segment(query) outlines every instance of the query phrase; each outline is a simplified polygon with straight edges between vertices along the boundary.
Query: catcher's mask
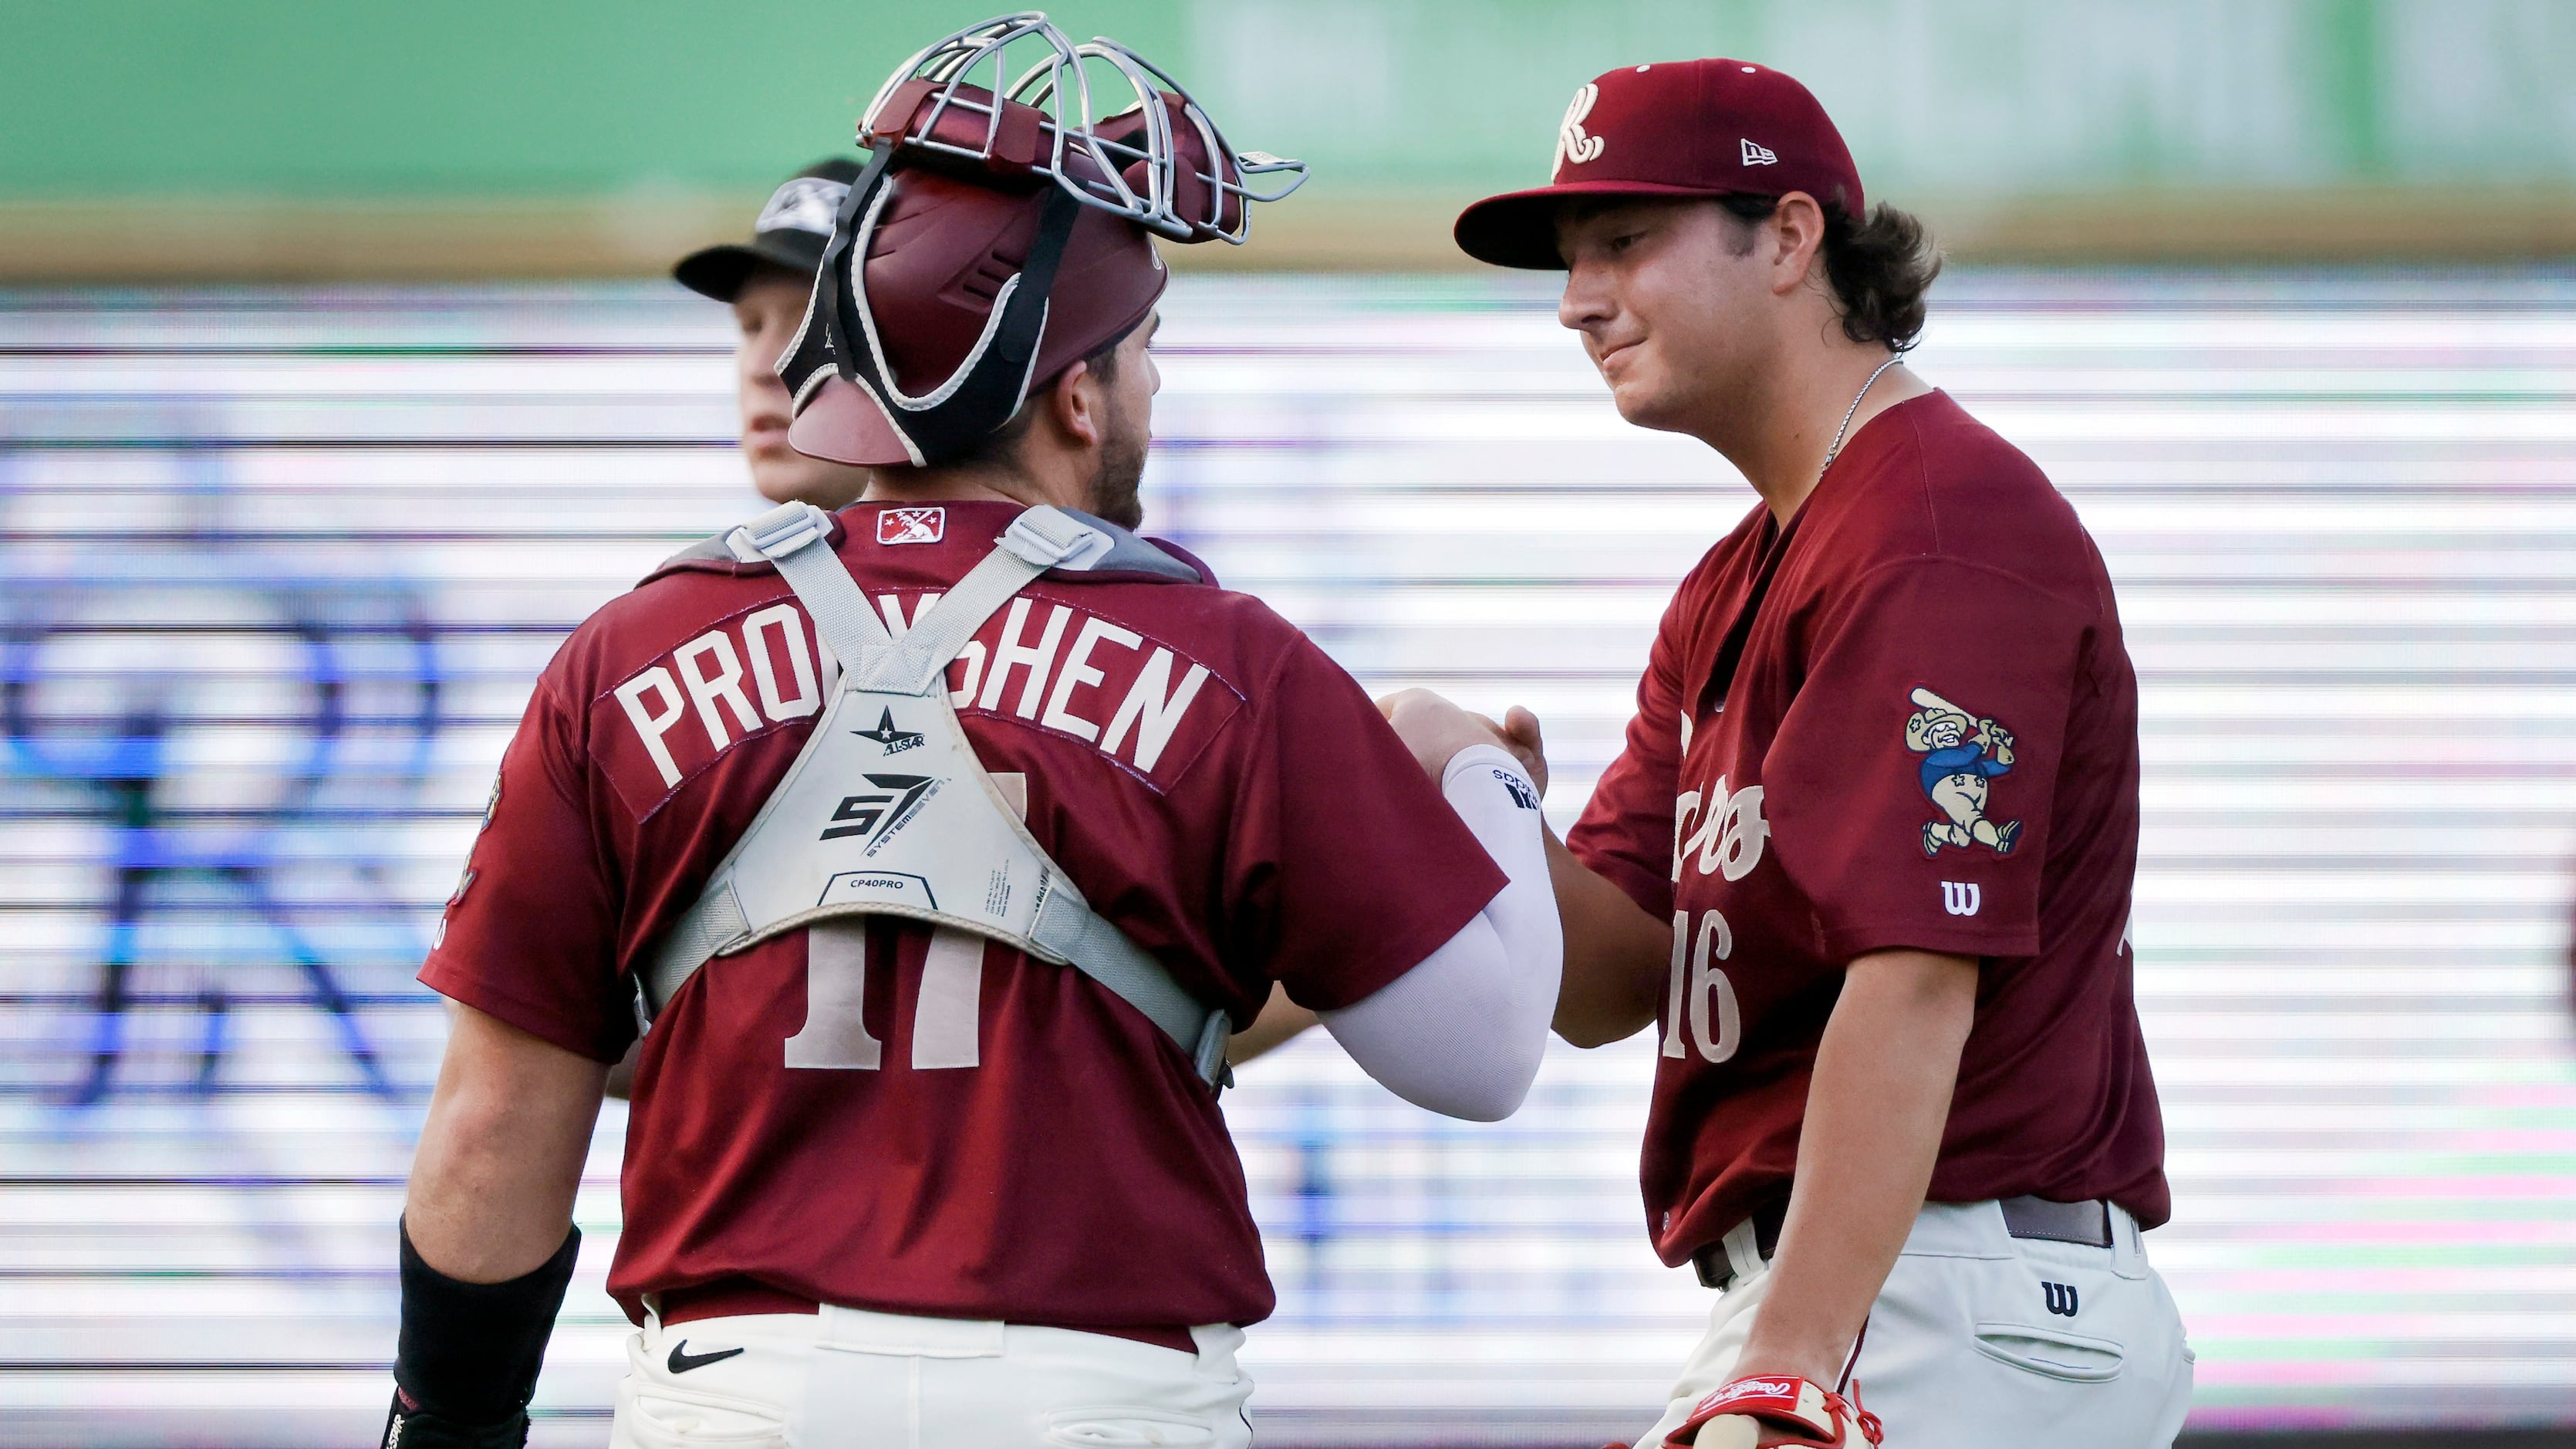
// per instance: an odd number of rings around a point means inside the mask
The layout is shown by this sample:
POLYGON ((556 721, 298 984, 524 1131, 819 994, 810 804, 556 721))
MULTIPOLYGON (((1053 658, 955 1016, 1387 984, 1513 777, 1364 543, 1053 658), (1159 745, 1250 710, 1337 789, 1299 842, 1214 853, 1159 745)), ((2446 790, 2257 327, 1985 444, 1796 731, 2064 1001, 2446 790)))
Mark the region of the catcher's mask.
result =
POLYGON ((1076 46, 1040 12, 1023 12, 961 30, 926 49, 892 73, 860 121, 858 139, 871 158, 840 207, 800 333, 776 365, 795 402, 789 441, 808 455, 860 466, 932 466, 958 458, 1016 414, 1033 386, 1130 331, 1148 314, 1168 280, 1150 235, 1188 244, 1217 239, 1240 245, 1248 230, 1247 202, 1279 200, 1304 180, 1303 163, 1230 149, 1206 112, 1167 74, 1105 37, 1076 46), (1093 72, 1114 76, 1109 95, 1134 104, 1095 121, 1093 72), (1005 52, 1017 43, 1045 53, 1014 78, 1005 72, 1005 52), (1270 192, 1253 189, 1246 178, 1276 172, 1287 179, 1270 192), (990 69, 989 85, 969 83, 981 67, 990 69))

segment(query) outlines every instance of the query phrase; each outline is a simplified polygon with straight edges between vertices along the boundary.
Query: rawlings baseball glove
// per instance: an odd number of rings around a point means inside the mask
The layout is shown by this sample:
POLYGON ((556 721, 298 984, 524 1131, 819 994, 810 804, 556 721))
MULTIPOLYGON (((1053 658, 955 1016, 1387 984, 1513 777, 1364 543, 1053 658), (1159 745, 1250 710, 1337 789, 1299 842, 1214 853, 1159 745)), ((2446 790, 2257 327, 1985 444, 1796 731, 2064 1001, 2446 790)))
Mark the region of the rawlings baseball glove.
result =
POLYGON ((1856 1383, 1851 1399, 1794 1376, 1740 1377, 1701 1399, 1688 1419, 1667 1437, 1663 1449, 1773 1449, 1777 1446, 1796 1446, 1800 1449, 1851 1449, 1855 1427, 1868 1446, 1882 1444, 1882 1427, 1878 1419, 1860 1406, 1856 1383))

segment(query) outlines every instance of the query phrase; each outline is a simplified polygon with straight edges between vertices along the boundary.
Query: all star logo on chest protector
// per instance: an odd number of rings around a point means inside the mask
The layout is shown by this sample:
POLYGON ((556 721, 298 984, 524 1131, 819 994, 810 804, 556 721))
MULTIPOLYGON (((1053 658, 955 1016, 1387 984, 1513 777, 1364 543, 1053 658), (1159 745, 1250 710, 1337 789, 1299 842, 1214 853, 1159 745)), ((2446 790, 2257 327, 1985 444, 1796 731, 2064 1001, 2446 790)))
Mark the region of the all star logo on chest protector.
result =
POLYGON ((1228 1018, 1196 999, 1157 961, 1096 913, 1027 829, 973 751, 951 704, 946 668, 985 622, 1048 568, 1083 570, 1123 551, 1168 569, 1182 568, 1167 556, 1054 508, 1032 508, 1017 518, 988 555, 899 638, 892 637, 828 542, 827 516, 808 505, 790 503, 726 537, 735 557, 775 563, 844 669, 824 718, 694 906, 660 943, 639 982, 639 1015, 646 1019, 708 961, 816 922, 851 916, 890 915, 959 928, 1083 972, 1144 1013, 1190 1056, 1203 1081, 1222 1082, 1228 1018))
POLYGON ((895 726, 892 706, 881 712, 879 723, 873 728, 854 731, 857 735, 876 741, 888 755, 917 748, 923 744, 925 732, 899 729, 895 726))

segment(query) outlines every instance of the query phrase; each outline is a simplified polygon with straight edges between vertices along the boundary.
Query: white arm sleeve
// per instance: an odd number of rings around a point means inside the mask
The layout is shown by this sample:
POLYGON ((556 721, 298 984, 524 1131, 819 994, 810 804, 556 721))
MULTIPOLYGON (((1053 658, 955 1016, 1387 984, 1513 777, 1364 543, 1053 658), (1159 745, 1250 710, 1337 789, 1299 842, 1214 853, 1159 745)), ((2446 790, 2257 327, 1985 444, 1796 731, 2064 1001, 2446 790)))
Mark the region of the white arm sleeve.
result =
POLYGON ((1529 1091, 1545 1049, 1563 970, 1561 929, 1544 849, 1537 792, 1517 762, 1499 747, 1477 746, 1456 754, 1443 772, 1442 793, 1509 878, 1503 890, 1455 936, 1389 985, 1349 1007, 1321 1013, 1321 1021, 1362 1069, 1407 1101, 1447 1115, 1476 1121, 1498 1121, 1515 1111, 1529 1091))

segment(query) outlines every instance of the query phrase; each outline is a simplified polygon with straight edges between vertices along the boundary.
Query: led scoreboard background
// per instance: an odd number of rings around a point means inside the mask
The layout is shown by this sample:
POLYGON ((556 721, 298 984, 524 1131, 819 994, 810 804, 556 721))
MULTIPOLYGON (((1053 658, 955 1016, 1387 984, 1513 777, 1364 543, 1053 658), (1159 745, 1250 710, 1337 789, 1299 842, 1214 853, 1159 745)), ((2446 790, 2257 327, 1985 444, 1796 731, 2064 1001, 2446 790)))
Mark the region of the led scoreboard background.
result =
MULTIPOLYGON (((393 1337, 392 1227, 444 1020, 412 978, 533 678, 569 626, 677 547, 757 511, 733 453, 727 318, 666 286, 237 293, 0 293, 0 1401, 0 1441, 97 1444, 358 1442, 381 1418, 393 1337)), ((2142 677, 2147 819, 2135 927, 2140 997, 2168 1116, 2177 1221, 2148 1240, 2195 1334, 2201 1426, 2574 1421, 2576 1084, 2566 1026, 2567 861, 2576 772, 2576 285, 2525 275, 1961 274, 1943 282, 1919 366, 2048 468, 2109 556, 2142 677)), ((1428 683, 1484 709, 1527 702, 1549 722, 1560 827, 1613 753, 1653 624, 1677 579, 1752 497, 1698 445, 1625 428, 1553 312, 1543 278, 1323 280, 1181 278, 1168 301, 1150 522, 1306 627, 1373 690, 1428 683)), ((1283 1301, 1248 1352, 1265 1443, 1564 1443, 1628 1436, 1647 1422, 1707 1303, 1645 1248, 1633 1161, 1656 1045, 1648 1035, 1590 1053, 1558 1047, 1520 1116, 1498 1127, 1448 1123, 1397 1103, 1318 1038, 1253 1067, 1227 1099, 1283 1301)), ((541 1442, 599 1443, 625 1326, 598 1287, 617 1233, 622 1114, 609 1111, 578 1206, 586 1250, 539 1398, 541 1442)))

